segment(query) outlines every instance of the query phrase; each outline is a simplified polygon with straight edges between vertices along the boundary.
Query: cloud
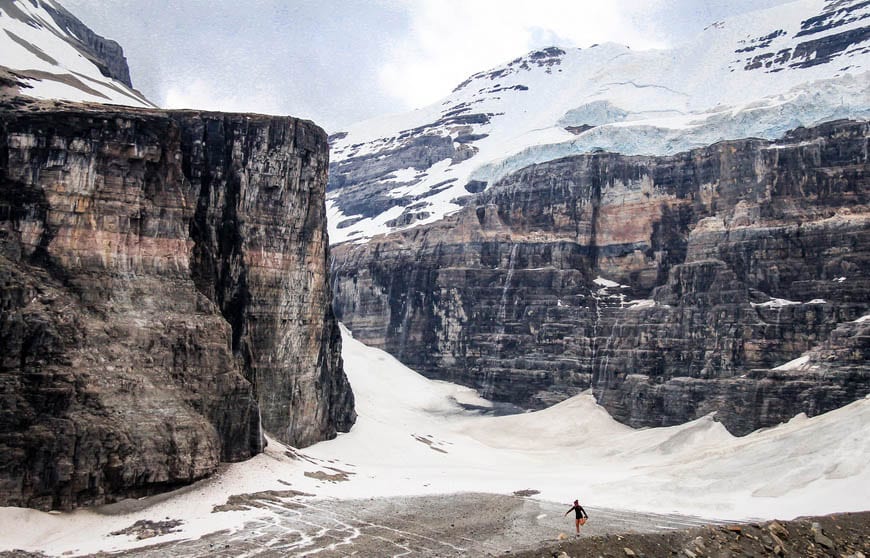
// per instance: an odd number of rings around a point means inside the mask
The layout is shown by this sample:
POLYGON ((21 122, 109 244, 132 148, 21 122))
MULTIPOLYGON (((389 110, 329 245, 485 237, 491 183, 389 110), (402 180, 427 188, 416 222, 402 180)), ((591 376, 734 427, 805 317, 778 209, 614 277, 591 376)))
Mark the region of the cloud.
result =
POLYGON ((172 109, 197 109, 230 112, 255 112, 267 114, 283 114, 284 103, 276 92, 268 90, 236 89, 230 89, 200 78, 194 78, 168 84, 163 93, 161 105, 165 108, 172 109))
POLYGON ((174 0, 105 0, 62 0, 67 7, 98 33, 118 40, 126 51, 134 85, 157 104, 169 108, 186 107, 292 115, 312 120, 330 131, 377 114, 406 109, 403 103, 381 88, 375 77, 380 61, 395 47, 395 40, 409 29, 406 5, 389 0, 293 0, 187 0, 181 3, 174 0))
POLYGON ((410 11, 412 17, 409 31, 381 66, 378 78, 383 89, 391 92, 411 107, 422 106, 438 100, 469 75, 508 61, 536 48, 555 45, 566 47, 581 46, 610 41, 620 42, 636 48, 660 48, 667 45, 664 41, 651 38, 639 15, 655 6, 657 2, 625 0, 602 2, 578 2, 574 0, 540 0, 534 3, 518 0, 417 0, 410 11))
POLYGON ((706 24, 734 13, 781 3, 787 0, 511 0, 249 0, 103 0, 62 0, 64 4, 98 33, 120 41, 127 54, 135 86, 155 102, 166 107, 187 107, 294 115, 312 119, 332 132, 360 120, 386 113, 403 112, 438 100, 469 76, 546 46, 581 47, 609 41, 624 43, 636 49, 664 47, 701 30, 706 24))

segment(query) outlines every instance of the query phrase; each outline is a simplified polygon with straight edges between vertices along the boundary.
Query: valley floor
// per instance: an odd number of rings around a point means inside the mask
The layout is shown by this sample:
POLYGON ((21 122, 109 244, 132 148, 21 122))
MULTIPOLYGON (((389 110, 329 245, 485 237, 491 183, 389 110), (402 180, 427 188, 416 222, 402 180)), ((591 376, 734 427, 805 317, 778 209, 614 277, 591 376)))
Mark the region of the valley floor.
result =
MULTIPOLYGON (((630 512, 589 507, 590 520, 577 538, 573 533, 573 514, 565 518, 563 506, 518 496, 471 493, 438 496, 328 500, 288 490, 234 496, 213 511, 219 514, 251 507, 263 513, 255 520, 198 538, 167 542, 114 553, 97 553, 89 556, 154 557, 276 557, 280 556, 359 557, 408 556, 435 557, 500 556, 533 557, 566 556, 637 557, 681 556, 686 557, 752 556, 851 557, 870 555, 870 512, 831 515, 819 518, 746 524, 706 522, 698 517, 630 512)), ((117 535, 149 538, 171 530, 181 522, 171 518, 158 522, 138 522, 117 535)), ((40 553, 0 552, 0 558, 45 556, 40 553)))
MULTIPOLYGON (((200 538, 172 541, 109 554, 99 553, 90 556, 163 557, 317 556, 321 557, 358 556, 494 556, 536 549, 546 544, 574 537, 573 513, 566 517, 564 506, 518 496, 474 493, 434 496, 375 498, 360 500, 321 499, 292 490, 270 491, 230 497, 225 505, 215 507, 214 514, 240 511, 245 508, 258 509, 259 517, 233 528, 210 533, 200 538)), ((656 533, 702 525, 703 519, 674 515, 641 513, 589 507, 590 520, 582 529, 582 537, 597 537, 627 533, 656 533)), ((117 534, 117 538, 135 537, 144 539, 159 536, 183 524, 183 520, 168 517, 160 522, 139 522, 117 534)))
MULTIPOLYGON (((512 555, 551 556, 564 548, 573 556, 630 556, 625 547, 639 556, 740 556, 731 545, 755 544, 749 555, 764 555, 762 527, 751 527, 742 539, 728 525, 857 511, 855 525, 839 530, 820 521, 839 558, 869 556, 870 512, 870 397, 815 418, 797 417, 787 423, 740 438, 732 436, 710 416, 674 427, 634 430, 613 420, 587 392, 540 412, 498 417, 476 410, 487 406, 471 389, 425 379, 382 352, 360 344, 345 331, 343 356, 360 415, 351 432, 301 450, 270 440, 265 452, 247 461, 225 465, 212 477, 169 493, 64 513, 0 507, 0 556, 46 555, 51 556, 480 556, 512 555), (577 497, 592 516, 579 539, 573 539, 574 521, 563 515, 577 497), (680 547, 699 536, 709 537, 708 553, 680 547), (662 534, 637 539, 625 533, 662 534), (683 533, 696 526, 701 534, 683 533)), ((825 556, 811 532, 812 549, 783 540, 785 556, 825 556)))

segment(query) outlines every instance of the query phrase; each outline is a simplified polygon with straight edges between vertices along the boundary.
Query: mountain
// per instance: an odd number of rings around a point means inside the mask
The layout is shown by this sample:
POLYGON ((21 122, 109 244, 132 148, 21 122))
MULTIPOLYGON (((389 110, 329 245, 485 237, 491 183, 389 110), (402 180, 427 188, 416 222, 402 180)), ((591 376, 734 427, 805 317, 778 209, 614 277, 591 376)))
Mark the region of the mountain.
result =
POLYGON ((803 0, 711 24, 690 43, 669 50, 635 51, 618 44, 595 45, 585 49, 548 48, 531 53, 499 67, 471 76, 440 102, 412 112, 362 122, 332 136, 329 193, 330 239, 335 243, 433 222, 460 208, 468 199, 505 175, 530 164, 603 149, 628 155, 668 155, 724 140, 751 137, 775 139, 788 130, 841 118, 867 118, 870 114, 870 18, 870 3, 857 0, 803 0))
POLYGON ((870 393, 870 281, 870 212, 868 208, 870 85, 870 2, 799 2, 710 26, 695 43, 679 50, 635 53, 615 44, 574 51, 547 49, 471 78, 442 103, 411 114, 361 125, 333 139, 329 200, 332 240, 351 239, 331 249, 335 312, 358 340, 386 350, 427 377, 469 385, 490 399, 524 409, 541 409, 588 389, 615 419, 635 427, 675 425, 713 413, 733 433, 743 435, 802 413, 812 416, 841 406, 870 393))
POLYGON ((128 66, 121 47, 117 42, 100 37, 58 3, 53 0, 1 0, 0 5, 0 67, 13 72, 18 77, 15 81, 22 94, 39 98, 94 102, 141 107, 155 107, 141 93, 133 89, 128 66))
POLYGON ((583 154, 537 164, 505 176, 458 212, 438 222, 331 248, 335 312, 360 341, 385 349, 425 376, 472 386, 488 398, 525 409, 546 407, 591 387, 599 403, 617 419, 636 427, 679 424, 713 412, 733 433, 742 434, 781 422, 801 412, 815 416, 870 393, 870 281, 870 215, 867 182, 870 171, 867 149, 870 123, 841 121, 796 131, 775 142, 757 139, 727 141, 670 156, 630 156, 608 153, 583 154))

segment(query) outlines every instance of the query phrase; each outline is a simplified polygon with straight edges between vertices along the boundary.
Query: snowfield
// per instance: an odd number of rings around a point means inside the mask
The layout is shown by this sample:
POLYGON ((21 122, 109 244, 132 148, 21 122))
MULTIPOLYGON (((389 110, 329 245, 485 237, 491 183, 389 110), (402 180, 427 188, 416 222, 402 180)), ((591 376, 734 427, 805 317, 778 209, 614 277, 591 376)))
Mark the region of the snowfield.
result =
POLYGON ((227 502, 229 496, 268 490, 296 490, 306 492, 328 509, 329 503, 389 496, 438 495, 471 492, 510 494, 519 490, 537 490, 536 500, 565 504, 579 497, 585 506, 680 514, 722 519, 775 518, 787 519, 802 515, 866 510, 870 494, 870 397, 815 418, 797 417, 787 423, 737 438, 708 416, 679 426, 638 430, 616 423, 587 392, 543 411, 497 417, 481 412, 489 405, 471 389, 426 379, 383 352, 358 343, 343 330, 345 368, 355 392, 359 417, 351 432, 299 451, 270 440, 266 452, 246 462, 227 465, 216 477, 168 494, 86 510, 59 514, 16 508, 0 508, 0 523, 17 527, 0 530, 0 550, 16 548, 53 554, 108 551, 192 538, 226 529, 230 534, 243 531, 242 526, 274 513, 268 506, 212 513, 213 507, 227 502), (142 519, 155 520, 182 519, 179 531, 139 541, 133 536, 110 535, 142 519))
POLYGON ((155 107, 141 93, 128 87, 123 83, 103 75, 97 66, 77 49, 80 39, 58 25, 44 5, 63 10, 51 0, 10 0, 0 4, 0 66, 4 66, 27 77, 24 82, 31 87, 22 89, 21 94, 42 99, 59 99, 73 101, 93 102, 142 107, 155 107))

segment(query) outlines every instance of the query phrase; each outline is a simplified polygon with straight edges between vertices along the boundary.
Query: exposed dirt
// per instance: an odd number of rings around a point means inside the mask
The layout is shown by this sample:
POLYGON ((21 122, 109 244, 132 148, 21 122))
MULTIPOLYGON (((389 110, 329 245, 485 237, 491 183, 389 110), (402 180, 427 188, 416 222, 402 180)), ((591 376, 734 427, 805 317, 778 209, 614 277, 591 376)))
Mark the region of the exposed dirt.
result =
POLYGON ((113 535, 133 535, 139 540, 150 538, 178 531, 177 527, 184 523, 182 520, 155 521, 146 520, 140 520, 129 527, 110 533, 113 535))
POLYGON ((228 498, 225 504, 214 506, 212 513, 216 513, 230 511, 239 511, 254 508, 265 508, 270 505, 275 504, 279 504, 285 507, 292 506, 292 502, 288 502, 287 499, 298 496, 311 496, 307 494, 296 490, 274 491, 273 490, 248 494, 232 495, 228 498))

